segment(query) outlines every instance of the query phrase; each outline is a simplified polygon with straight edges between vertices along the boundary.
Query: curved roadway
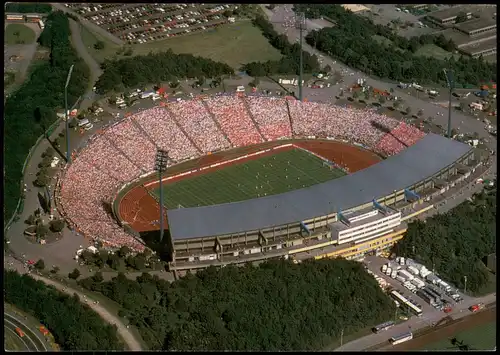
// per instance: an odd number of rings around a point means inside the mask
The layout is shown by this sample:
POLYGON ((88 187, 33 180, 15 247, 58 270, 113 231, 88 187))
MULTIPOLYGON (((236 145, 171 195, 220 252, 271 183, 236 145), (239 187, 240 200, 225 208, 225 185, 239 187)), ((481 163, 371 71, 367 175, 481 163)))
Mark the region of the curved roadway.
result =
POLYGON ((4 328, 6 332, 13 333, 13 336, 18 337, 25 346, 27 350, 32 351, 48 351, 45 341, 38 332, 34 331, 19 318, 18 316, 4 311, 4 328), (24 332, 25 336, 21 338, 14 329, 19 328, 24 332))

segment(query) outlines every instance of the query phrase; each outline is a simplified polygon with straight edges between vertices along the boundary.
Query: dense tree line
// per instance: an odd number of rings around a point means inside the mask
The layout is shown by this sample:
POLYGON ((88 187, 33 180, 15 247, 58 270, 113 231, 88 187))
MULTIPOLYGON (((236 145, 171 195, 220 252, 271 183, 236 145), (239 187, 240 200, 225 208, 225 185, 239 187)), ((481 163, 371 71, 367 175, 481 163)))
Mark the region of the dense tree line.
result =
POLYGON ((54 336, 56 343, 65 351, 76 351, 123 350, 125 346, 118 340, 116 328, 104 322, 97 313, 81 303, 76 295, 71 297, 58 291, 54 288, 32 278, 27 275, 21 275, 15 271, 4 271, 4 301, 37 318, 54 336))
MULTIPOLYGON (((278 34, 274 29, 272 25, 267 19, 260 15, 253 20, 253 24, 259 28, 272 46, 279 50, 283 56, 280 60, 275 61, 257 62, 252 62, 244 65, 241 69, 247 72, 251 76, 263 76, 277 74, 299 74, 300 64, 300 45, 296 43, 290 44, 286 35, 278 34)), ((312 73, 320 70, 320 65, 316 56, 303 51, 303 73, 312 73)))
POLYGON ((415 56, 414 54, 421 46, 432 43, 449 50, 455 49, 455 44, 447 40, 442 35, 438 36, 425 35, 408 39, 398 35, 389 27, 380 25, 375 25, 370 19, 356 15, 338 5, 296 5, 296 9, 304 11, 309 18, 316 18, 322 15, 333 21, 336 25, 316 31, 311 31, 306 37, 306 41, 311 45, 326 53, 339 59, 350 66, 379 77, 400 81, 416 81, 420 83, 445 83, 443 69, 453 69, 456 83, 477 85, 481 82, 496 81, 497 73, 495 64, 485 62, 482 58, 474 59, 461 56, 458 60, 451 58, 447 60, 442 60, 431 57, 415 56), (382 44, 372 37, 375 35, 382 36, 393 41, 390 45, 382 44))
POLYGON ((9 96, 5 103, 4 112, 5 131, 9 134, 4 135, 4 169, 5 174, 4 193, 4 212, 5 220, 8 220, 14 211, 20 196, 20 181, 22 177, 22 167, 30 149, 49 126, 56 121, 56 110, 64 107, 64 88, 69 68, 73 63, 75 65, 70 83, 68 87, 68 102, 70 106, 86 91, 89 75, 89 70, 85 63, 80 59, 70 44, 70 30, 67 16, 61 11, 50 13, 47 19, 45 28, 38 39, 39 44, 50 51, 50 60, 38 62, 30 76, 16 92, 9 96))
POLYGON ((496 251, 496 189, 491 191, 484 191, 474 197, 473 201, 467 201, 447 213, 431 217, 424 222, 418 221, 409 224, 407 233, 403 240, 396 245, 395 254, 412 258, 430 267, 434 265, 435 270, 447 281, 463 290, 464 284, 464 276, 467 276, 467 289, 473 292, 477 291, 488 283, 488 273, 481 260, 487 255, 496 251))
POLYGON ((175 81, 181 78, 193 78, 206 77, 211 78, 233 73, 232 69, 229 65, 189 54, 174 54, 170 48, 167 52, 151 53, 147 55, 121 59, 117 60, 106 60, 102 65, 103 73, 96 84, 97 91, 100 93, 106 93, 112 91, 122 91, 128 88, 134 88, 159 82, 175 81))
POLYGON ((324 259, 319 261, 311 260, 298 264, 287 261, 270 261, 256 267, 249 265, 243 267, 231 266, 220 269, 212 267, 194 275, 190 274, 172 283, 146 273, 142 274, 136 281, 128 279, 121 273, 109 282, 102 282, 100 275, 79 281, 82 286, 101 293, 124 307, 119 313, 139 329, 150 350, 259 350, 263 351, 306 350, 323 349, 339 337, 343 329, 345 335, 392 318, 395 312, 394 303, 382 292, 374 278, 364 271, 362 264, 342 259, 332 260, 324 259))
POLYGON ((52 7, 50 4, 36 3, 8 3, 6 6, 5 10, 6 12, 21 13, 49 13, 52 11, 52 7))

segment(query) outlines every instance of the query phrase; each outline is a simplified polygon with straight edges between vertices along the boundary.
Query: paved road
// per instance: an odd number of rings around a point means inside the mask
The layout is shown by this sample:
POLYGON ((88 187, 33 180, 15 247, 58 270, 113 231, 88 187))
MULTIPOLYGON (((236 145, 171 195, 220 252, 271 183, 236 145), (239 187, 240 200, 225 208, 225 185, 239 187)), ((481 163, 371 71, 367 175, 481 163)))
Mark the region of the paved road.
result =
POLYGON ((90 30, 106 38, 114 43, 118 45, 123 45, 126 43, 113 35, 90 21, 87 20, 77 13, 70 9, 65 6, 61 3, 50 3, 55 9, 72 14, 76 16, 80 19, 80 22, 90 30))
MULTIPOLYGON (((369 77, 366 74, 349 67, 304 43, 303 48, 309 53, 323 56, 322 66, 329 65, 333 71, 344 71, 354 74, 344 76, 345 82, 337 85, 333 85, 329 88, 317 89, 303 88, 303 95, 311 101, 332 102, 342 87, 346 89, 356 83, 357 78, 364 78, 367 84, 382 90, 390 90, 391 88, 395 90, 395 95, 401 97, 407 106, 412 107, 415 112, 419 109, 423 109, 425 118, 431 116, 435 118, 435 123, 447 128, 448 114, 448 110, 431 102, 424 101, 409 95, 406 92, 399 89, 396 84, 369 77)), ((272 12, 264 8, 264 11, 278 33, 285 33, 291 42, 296 42, 299 37, 298 30, 292 27, 284 27, 282 23, 291 21, 293 14, 291 10, 292 5, 281 5, 276 7, 272 12)), ((468 116, 456 111, 452 111, 452 127, 460 127, 460 132, 477 132, 480 136, 488 139, 490 149, 496 150, 496 139, 493 139, 485 129, 485 124, 472 117, 468 116)), ((309 20, 306 25, 308 32, 318 25, 311 25, 309 20)), ((493 168, 496 173, 496 160, 493 168)))
MULTIPOLYGON (((13 253, 20 255, 25 254, 27 259, 34 259, 45 258, 46 262, 61 266, 70 264, 73 257, 74 253, 81 245, 85 247, 90 243, 82 237, 73 233, 67 229, 64 229, 63 238, 56 242, 46 245, 33 244, 22 235, 26 226, 24 222, 27 218, 36 209, 40 207, 38 196, 38 192, 43 193, 43 189, 34 187, 33 182, 36 178, 36 174, 38 171, 38 165, 42 159, 41 154, 51 145, 47 140, 43 140, 37 148, 27 166, 25 172, 24 181, 27 186, 26 198, 24 204, 24 209, 18 222, 14 222, 8 229, 7 234, 11 243, 9 246, 13 253)), ((99 65, 88 52, 81 39, 80 29, 80 25, 70 18, 71 41, 79 56, 85 61, 89 68, 90 72, 90 80, 88 88, 79 106, 81 110, 89 107, 93 102, 92 98, 93 94, 92 89, 102 72, 99 65)), ((51 140, 54 140, 56 136, 66 128, 63 121, 51 135, 51 140)), ((51 187, 55 186, 53 181, 51 187)))
POLYGON ((48 351, 45 341, 41 335, 34 331, 27 325, 23 321, 18 315, 10 313, 4 312, 4 326, 6 331, 13 332, 15 336, 20 338, 28 350, 33 351, 48 351), (15 331, 18 326, 25 334, 25 336, 21 338, 15 331))

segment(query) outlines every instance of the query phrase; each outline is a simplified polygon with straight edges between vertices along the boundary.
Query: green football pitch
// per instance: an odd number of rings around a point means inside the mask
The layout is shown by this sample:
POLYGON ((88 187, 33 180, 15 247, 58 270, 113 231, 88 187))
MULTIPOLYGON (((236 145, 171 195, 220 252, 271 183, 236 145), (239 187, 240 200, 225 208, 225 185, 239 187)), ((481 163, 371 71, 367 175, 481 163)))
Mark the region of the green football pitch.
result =
MULTIPOLYGON (((306 187, 344 176, 345 174, 342 170, 330 167, 321 159, 309 153, 299 149, 293 149, 270 156, 224 167, 219 170, 169 183, 164 183, 164 205, 170 209, 212 205, 239 201, 278 194, 306 187)), ((159 188, 152 191, 155 198, 159 201, 159 188)))

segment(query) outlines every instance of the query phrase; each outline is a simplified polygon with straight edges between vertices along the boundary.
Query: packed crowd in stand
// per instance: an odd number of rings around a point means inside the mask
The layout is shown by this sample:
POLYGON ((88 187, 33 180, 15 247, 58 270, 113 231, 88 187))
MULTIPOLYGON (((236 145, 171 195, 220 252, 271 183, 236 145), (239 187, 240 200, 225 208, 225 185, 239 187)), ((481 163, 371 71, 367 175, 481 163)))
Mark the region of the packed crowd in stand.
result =
POLYGON ((385 155, 390 156, 397 154, 408 147, 414 144, 419 140, 426 134, 416 128, 403 122, 402 122, 389 133, 386 134, 378 143, 375 148, 376 151, 380 152, 385 155))
MULTIPOLYGON (((157 107, 149 110, 143 111, 139 114, 132 117, 155 142, 157 147, 161 149, 167 150, 171 159, 178 162, 194 156, 198 155, 196 148, 191 143, 188 138, 183 133, 169 114, 168 111, 161 107, 157 107)), ((154 165, 154 159, 156 151, 156 147, 153 145, 153 150, 150 154, 154 165)))
POLYGON ((198 147, 205 153, 221 150, 230 147, 230 144, 217 127, 215 123, 205 108, 202 102, 198 100, 189 100, 175 103, 168 106, 171 112, 175 115, 178 122, 190 136, 198 147))
POLYGON ((242 100, 236 96, 218 96, 220 97, 211 98, 206 101, 209 108, 219 122, 222 128, 226 133, 232 144, 236 147, 244 146, 263 142, 262 138, 257 130, 250 117, 242 100))
POLYGON ((259 97, 248 97, 247 100, 250 110, 250 111, 259 127, 265 139, 269 141, 277 140, 283 138, 291 137, 292 135, 287 106, 282 99, 259 97))
POLYGON ((388 156, 397 154, 426 135, 416 128, 370 110, 360 110, 311 102, 288 101, 284 99, 256 97, 219 96, 205 100, 206 105, 196 100, 171 103, 166 107, 158 107, 140 112, 111 125, 90 139, 87 146, 76 155, 72 163, 61 172, 58 182, 57 205, 71 225, 88 237, 99 240, 111 247, 128 246, 134 250, 144 250, 143 244, 118 226, 113 217, 111 207, 117 191, 125 184, 153 170, 157 147, 168 150, 174 163, 216 151, 263 142, 262 136, 269 141, 300 136, 330 137, 358 143, 388 156), (224 132, 219 131, 219 125, 224 132))

